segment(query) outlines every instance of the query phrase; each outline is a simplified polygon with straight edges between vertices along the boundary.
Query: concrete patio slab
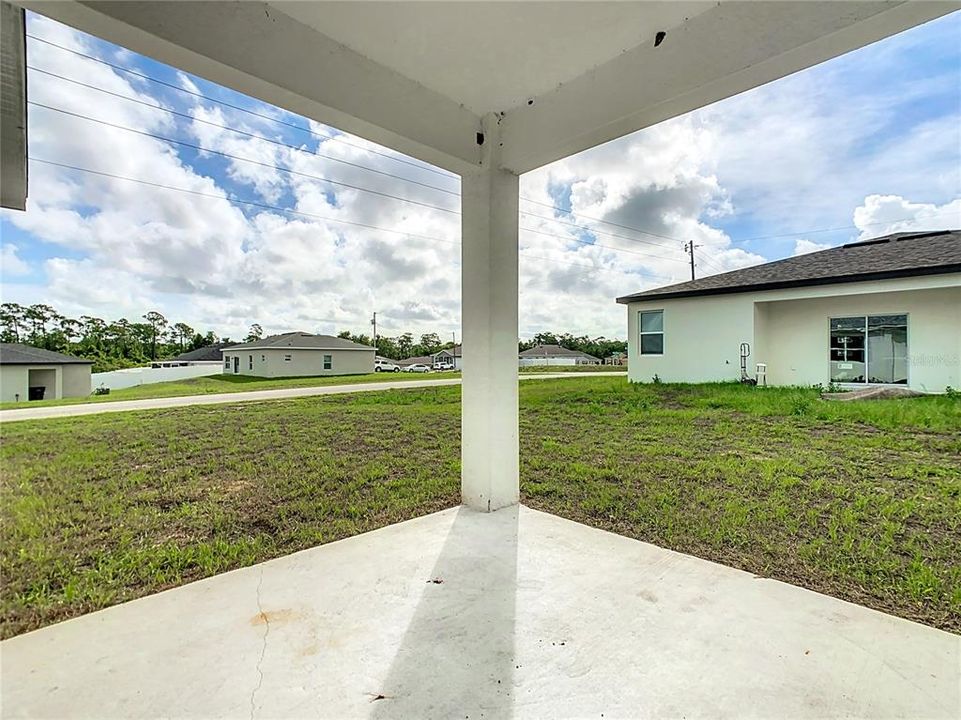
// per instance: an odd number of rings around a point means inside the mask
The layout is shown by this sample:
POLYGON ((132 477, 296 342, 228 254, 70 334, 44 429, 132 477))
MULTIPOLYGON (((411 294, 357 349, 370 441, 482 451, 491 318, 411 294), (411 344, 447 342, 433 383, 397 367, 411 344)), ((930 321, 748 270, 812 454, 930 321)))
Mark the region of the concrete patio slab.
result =
POLYGON ((312 717, 335 718, 755 717, 800 718, 851 717, 955 718, 960 717, 961 637, 781 583, 594 529, 520 506, 488 515, 456 508, 219 576, 20 636, 1 643, 3 717, 312 717))

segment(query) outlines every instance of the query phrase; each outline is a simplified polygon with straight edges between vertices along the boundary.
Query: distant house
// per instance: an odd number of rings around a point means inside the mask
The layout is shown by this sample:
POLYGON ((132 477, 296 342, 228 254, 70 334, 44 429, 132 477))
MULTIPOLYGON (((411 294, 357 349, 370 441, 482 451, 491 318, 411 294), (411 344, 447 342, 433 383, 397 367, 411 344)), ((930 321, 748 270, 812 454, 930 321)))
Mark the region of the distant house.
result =
POLYGON ((601 359, 579 351, 573 350, 557 345, 539 345, 519 353, 519 366, 544 366, 597 365, 601 364, 601 359))
POLYGON ((182 353, 163 362, 179 363, 186 362, 192 364, 214 362, 220 363, 223 359, 223 355, 222 350, 227 347, 235 346, 237 343, 221 342, 202 347, 182 353))
POLYGON ((222 348, 224 373, 272 378, 278 377, 365 374, 374 372, 375 348, 332 336, 311 334, 302 332, 293 332, 268 337, 255 341, 222 348))
POLYGON ((961 386, 961 231, 899 233, 621 297, 617 302, 628 305, 629 331, 629 379, 649 382, 655 375, 663 381, 696 382, 739 380, 743 345, 748 378, 756 379, 758 362, 765 366, 760 379, 774 385, 807 385, 835 383, 846 386, 899 385, 932 392, 961 386))
POLYGON ((453 348, 445 349, 431 355, 431 360, 429 364, 434 365, 446 364, 453 365, 456 370, 462 370, 462 345, 455 345, 453 348))
POLYGON ((0 402, 11 402, 88 396, 91 392, 91 361, 18 343, 0 343, 0 402))
POLYGON ((415 364, 423 364, 429 366, 433 366, 433 356, 429 355, 417 356, 394 361, 398 365, 403 368, 415 364))

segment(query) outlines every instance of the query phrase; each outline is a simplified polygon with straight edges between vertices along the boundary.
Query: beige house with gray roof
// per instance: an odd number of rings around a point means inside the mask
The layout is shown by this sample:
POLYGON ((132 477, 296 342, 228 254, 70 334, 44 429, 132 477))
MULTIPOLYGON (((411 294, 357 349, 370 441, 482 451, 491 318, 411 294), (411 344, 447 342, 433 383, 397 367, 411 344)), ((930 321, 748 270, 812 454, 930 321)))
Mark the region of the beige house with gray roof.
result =
POLYGON ((374 372, 375 348, 332 336, 311 334, 302 332, 292 332, 223 348, 224 373, 268 378, 283 377, 365 374, 374 372))

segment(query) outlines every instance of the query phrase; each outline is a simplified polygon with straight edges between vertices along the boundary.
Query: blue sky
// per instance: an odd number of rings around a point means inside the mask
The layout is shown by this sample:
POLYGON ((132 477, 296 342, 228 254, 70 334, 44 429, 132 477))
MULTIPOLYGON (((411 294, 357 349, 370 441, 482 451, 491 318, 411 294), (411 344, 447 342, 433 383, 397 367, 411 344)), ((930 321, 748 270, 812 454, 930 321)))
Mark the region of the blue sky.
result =
MULTIPOLYGON (((3 301, 46 302, 71 315, 136 318, 152 308, 198 328, 236 337, 255 321, 270 331, 364 331, 370 312, 377 310, 385 332, 459 332, 458 179, 422 164, 35 16, 30 16, 28 33, 166 83, 153 82, 32 39, 27 47, 30 65, 140 101, 123 100, 43 73, 30 72, 30 100, 108 123, 205 148, 206 152, 31 105, 30 156, 177 188, 172 190, 32 162, 29 210, 1 215, 3 301), (217 127, 241 129, 257 138, 217 127), (183 116, 150 107, 158 104, 183 116)), ((683 242, 698 244, 698 274, 714 273, 893 231, 961 226, 961 13, 957 13, 808 70, 535 171, 522 178, 521 336, 544 330, 623 336, 623 313, 612 297, 688 278, 683 242)))

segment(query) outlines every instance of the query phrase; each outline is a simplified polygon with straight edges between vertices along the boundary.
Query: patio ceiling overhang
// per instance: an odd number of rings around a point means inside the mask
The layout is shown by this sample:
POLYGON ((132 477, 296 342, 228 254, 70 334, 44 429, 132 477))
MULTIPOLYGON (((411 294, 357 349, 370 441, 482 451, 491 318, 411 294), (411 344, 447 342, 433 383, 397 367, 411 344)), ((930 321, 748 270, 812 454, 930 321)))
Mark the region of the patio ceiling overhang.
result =
POLYGON ((515 504, 519 498, 517 354, 518 306, 518 174, 792 73, 961 8, 958 2, 260 2, 94 2, 85 0, 20 3, 42 14, 220 84, 462 175, 462 490, 465 504, 487 511, 515 504))
POLYGON ((794 72, 958 9, 955 2, 266 2, 54 2, 21 2, 28 8, 215 82, 459 173, 479 167, 485 156, 477 138, 484 116, 495 113, 500 127, 500 167, 518 174, 794 72))

